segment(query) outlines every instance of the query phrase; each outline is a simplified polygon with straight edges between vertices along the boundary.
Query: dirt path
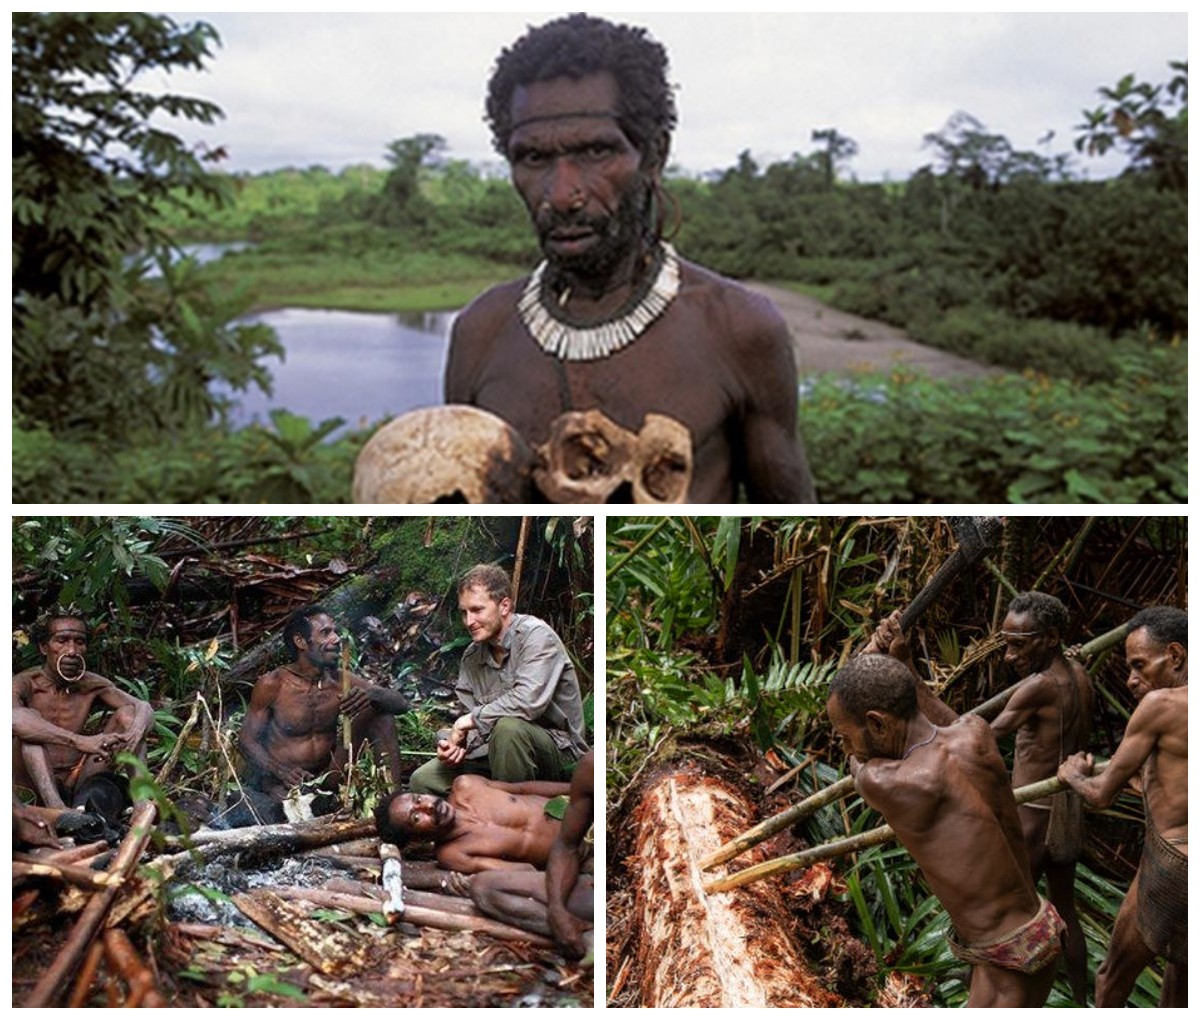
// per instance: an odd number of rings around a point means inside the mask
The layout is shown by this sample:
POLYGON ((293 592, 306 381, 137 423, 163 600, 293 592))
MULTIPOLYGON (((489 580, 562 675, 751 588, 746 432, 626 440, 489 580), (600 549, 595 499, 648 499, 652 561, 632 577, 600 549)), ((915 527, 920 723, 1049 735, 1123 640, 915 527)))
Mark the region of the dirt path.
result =
POLYGON ((794 339, 799 375, 804 376, 829 372, 842 373, 888 370, 898 362, 936 378, 983 376, 999 371, 941 350, 916 343, 895 327, 834 309, 808 296, 779 287, 757 283, 747 283, 749 289, 769 297, 787 321, 794 339))

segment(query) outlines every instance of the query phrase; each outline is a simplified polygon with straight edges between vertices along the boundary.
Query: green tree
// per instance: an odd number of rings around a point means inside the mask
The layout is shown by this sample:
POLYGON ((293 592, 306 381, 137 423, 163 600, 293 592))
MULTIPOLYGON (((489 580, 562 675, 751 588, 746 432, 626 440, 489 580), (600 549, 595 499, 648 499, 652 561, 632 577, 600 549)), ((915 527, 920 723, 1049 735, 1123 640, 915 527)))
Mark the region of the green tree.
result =
POLYGON ((159 208, 195 197, 222 199, 225 185, 204 164, 220 152, 199 154, 158 124, 166 117, 212 124, 221 111, 205 100, 133 87, 147 73, 202 67, 218 37, 207 24, 180 26, 167 17, 142 14, 18 13, 13 15, 13 373, 14 451, 33 451, 47 464, 36 490, 24 498, 55 499, 64 494, 52 484, 57 441, 90 442, 94 455, 72 456, 70 469, 98 478, 106 461, 121 448, 201 425, 221 415, 223 405, 208 389, 219 378, 238 388, 270 383, 255 357, 278 348, 272 332, 262 327, 229 326, 234 308, 211 298, 186 268, 171 266, 171 241, 154 223, 159 208), (156 263, 161 277, 148 277, 156 263))
POLYGON ((826 186, 832 189, 839 166, 849 162, 858 152, 858 146, 855 140, 843 135, 834 128, 813 130, 812 141, 824 144, 824 148, 818 151, 817 156, 824 175, 826 186))
POLYGON ((436 134, 424 133, 392 141, 387 147, 386 158, 392 169, 388 173, 374 216, 376 221, 386 226, 420 225, 427 218, 430 203, 420 193, 420 175, 424 168, 437 166, 446 147, 445 138, 436 134))
POLYGON ((1134 74, 1127 74, 1112 88, 1104 87, 1098 90, 1104 101, 1093 110, 1083 110, 1084 122, 1077 126, 1076 149, 1089 155, 1102 155, 1113 148, 1122 149, 1131 159, 1130 169, 1136 172, 1149 173, 1161 187, 1173 190, 1187 191, 1188 96, 1187 61, 1168 63, 1175 76, 1166 85, 1135 81, 1134 74))

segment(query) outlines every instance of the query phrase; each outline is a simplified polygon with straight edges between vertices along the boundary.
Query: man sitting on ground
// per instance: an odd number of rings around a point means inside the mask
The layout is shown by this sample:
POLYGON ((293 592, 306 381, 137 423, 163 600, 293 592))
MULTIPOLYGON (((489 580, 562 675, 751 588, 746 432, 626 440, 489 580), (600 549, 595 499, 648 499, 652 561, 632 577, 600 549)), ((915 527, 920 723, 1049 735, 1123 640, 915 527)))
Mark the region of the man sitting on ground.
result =
POLYGON ((12 715, 14 788, 26 790, 44 807, 62 810, 71 805, 88 809, 92 796, 104 800, 105 815, 120 814, 126 802, 125 778, 114 773, 116 754, 127 751, 144 760, 146 738, 154 720, 151 705, 126 693, 104 677, 87 670, 88 627, 80 614, 72 608, 57 608, 37 624, 38 649, 45 660, 40 665, 17 674, 13 680, 13 710, 12 715), (84 732, 89 716, 102 708, 110 712, 100 732, 87 736, 84 732), (116 805, 109 804, 109 792, 115 792, 116 805))
POLYGON ((286 623, 282 637, 294 660, 260 677, 254 686, 238 743, 247 763, 242 779, 253 813, 230 810, 231 825, 285 821, 283 804, 297 788, 321 777, 326 810, 331 810, 345 767, 348 752, 340 738, 341 713, 348 713, 352 720, 352 744, 358 749, 367 739, 386 763, 394 783, 401 782, 400 757, 392 716, 409 710, 409 704, 401 694, 352 675, 350 692, 343 696, 339 667, 341 640, 331 616, 322 606, 309 606, 294 613, 286 623))

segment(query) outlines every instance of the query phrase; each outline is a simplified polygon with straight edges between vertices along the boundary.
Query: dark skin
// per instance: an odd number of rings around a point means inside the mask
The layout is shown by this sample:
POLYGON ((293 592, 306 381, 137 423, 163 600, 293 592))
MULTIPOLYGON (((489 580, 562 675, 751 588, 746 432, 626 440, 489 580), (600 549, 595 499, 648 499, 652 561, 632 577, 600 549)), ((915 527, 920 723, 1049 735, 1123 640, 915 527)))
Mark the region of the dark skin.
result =
POLYGON ((573 775, 570 790, 570 801, 548 859, 545 883, 546 919, 550 932, 568 956, 579 958, 587 951, 585 936, 593 927, 593 906, 589 895, 586 914, 581 912, 576 891, 579 887, 581 865, 589 850, 585 839, 594 818, 594 752, 589 750, 580 760, 573 775))
POLYGON ((561 822, 544 814, 547 801, 569 791, 567 783, 540 781, 505 783, 470 774, 456 778, 447 799, 428 794, 402 794, 388 806, 391 822, 406 832, 410 840, 429 839, 437 845, 437 860, 444 869, 467 874, 500 869, 516 869, 531 872, 545 867, 561 822))
MULTIPOLYGON (((920 708, 910 720, 872 709, 859 721, 843 708, 836 694, 828 700, 828 716, 850 757, 850 768, 863 799, 882 814, 913 858, 967 945, 983 944, 1003 937, 1035 916, 1040 904, 1030 872, 1008 775, 987 723, 968 715, 947 726, 937 726, 920 708)), ((1055 976, 1052 964, 1031 975, 986 964, 972 966, 968 1007, 1039 1007, 1044 1003, 1055 976)))
MULTIPOLYGON (((743 484, 750 500, 812 502, 815 498, 805 457, 796 432, 796 371, 788 327, 768 301, 694 264, 683 262, 680 295, 632 345, 604 359, 560 362, 540 351, 521 322, 516 305, 526 281, 503 285, 482 295, 456 320, 447 364, 445 402, 475 405, 499 415, 535 446, 547 441, 552 421, 567 410, 598 409, 622 427, 637 433, 647 413, 665 414, 688 427, 693 447, 692 502, 731 502, 743 484)), ((613 222, 624 200, 660 181, 669 140, 661 138, 653 160, 636 146, 609 113, 616 109, 618 85, 609 73, 532 83, 516 89, 512 101, 515 129, 508 144, 513 183, 539 229, 543 251, 557 268, 563 310, 575 320, 590 325, 612 319, 638 288, 647 250, 641 236, 623 237, 619 256, 596 268, 586 257, 605 243, 604 231, 578 225, 572 215, 613 222)))
MULTIPOLYGON (((1139 702, 1105 771, 1095 776, 1093 756, 1086 753, 1075 754, 1061 764, 1057 775, 1097 810, 1110 805, 1126 785, 1139 776, 1146 809, 1162 836, 1187 855, 1187 650, 1182 644, 1157 642, 1146 628, 1139 628, 1126 638, 1126 657, 1131 672, 1126 684, 1139 702)), ((1156 958, 1142 935, 1137 918, 1138 878, 1136 874, 1115 919, 1109 949, 1096 977, 1095 1006, 1124 1006, 1141 971, 1156 958)), ((1159 1006, 1185 1006, 1187 1001, 1187 966, 1167 963, 1159 1006)))
POLYGON ((397 692, 373 685, 352 674, 350 692, 343 697, 339 665, 341 641, 331 618, 324 613, 311 617, 309 637, 294 636, 294 661, 259 678, 253 689, 238 744, 245 757, 267 777, 263 791, 283 801, 295 787, 327 773, 336 784, 346 764, 346 750, 340 739, 340 718, 346 712, 352 720, 352 741, 356 747, 368 740, 388 765, 393 782, 401 782, 399 752, 391 716, 409 710, 408 701, 397 692))
MULTIPOLYGON (((1024 678, 991 726, 997 740, 1016 733, 1012 775, 1013 787, 1021 787, 1056 775, 1062 759, 1085 748, 1095 704, 1091 681, 1081 663, 1066 659, 1061 650, 1061 637, 1053 627, 1040 632, 1030 613, 1008 613, 1002 626, 1005 642, 1005 662, 1017 676, 1024 678)), ((1045 873, 1049 897, 1067 926, 1066 962, 1074 1000, 1081 1004, 1086 1001, 1087 985, 1086 942, 1075 905, 1074 886, 1075 862, 1057 863, 1049 859, 1045 841, 1051 813, 1034 805, 1020 805, 1018 811, 1035 881, 1045 873)))
POLYGON ((13 758, 14 784, 33 791, 43 806, 59 809, 66 807, 65 799, 84 778, 112 768, 116 753, 129 752, 144 758, 144 741, 154 719, 152 706, 120 690, 108 680, 85 669, 88 640, 84 621, 65 617, 49 621, 46 639, 38 644, 45 662, 14 677, 12 726, 14 739, 13 758), (90 714, 102 708, 112 710, 100 734, 82 734, 90 714))

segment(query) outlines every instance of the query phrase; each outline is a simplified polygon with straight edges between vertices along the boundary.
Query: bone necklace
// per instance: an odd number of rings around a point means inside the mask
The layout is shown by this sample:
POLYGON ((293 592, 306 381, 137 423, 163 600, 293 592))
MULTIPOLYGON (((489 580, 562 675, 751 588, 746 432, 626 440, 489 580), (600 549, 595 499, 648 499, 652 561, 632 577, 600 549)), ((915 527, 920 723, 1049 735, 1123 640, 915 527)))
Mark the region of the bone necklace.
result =
POLYGON ((563 361, 587 361, 607 357, 631 344, 666 310, 678 293, 680 285, 680 270, 678 257, 671 245, 663 242, 661 246, 661 264, 652 284, 631 310, 615 319, 588 327, 575 326, 563 320, 544 300, 544 278, 548 264, 544 260, 534 271, 518 303, 518 308, 522 321, 535 341, 547 353, 563 361))

